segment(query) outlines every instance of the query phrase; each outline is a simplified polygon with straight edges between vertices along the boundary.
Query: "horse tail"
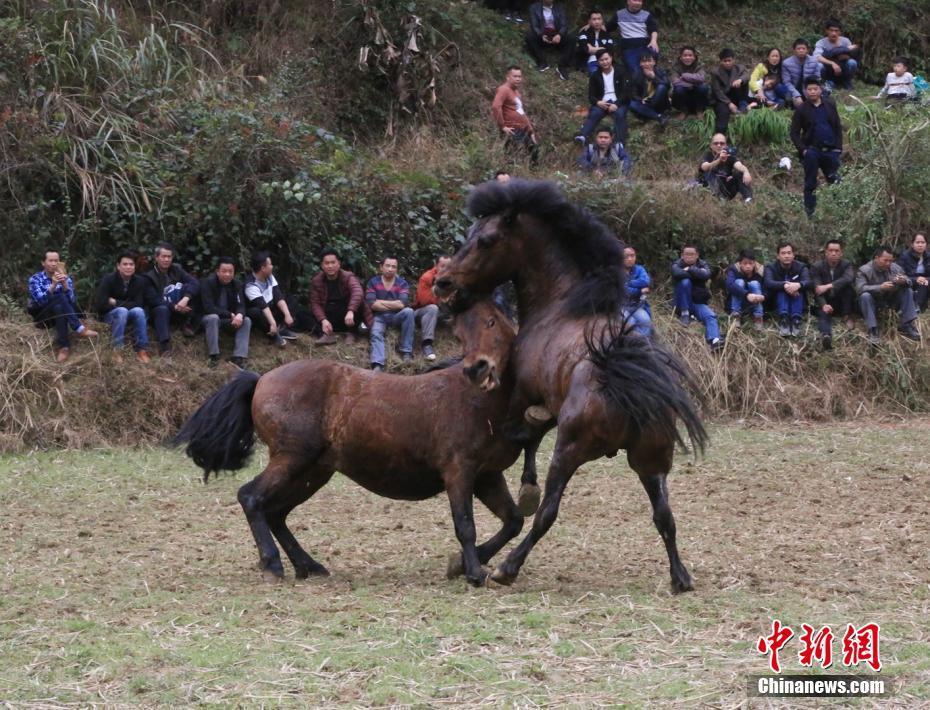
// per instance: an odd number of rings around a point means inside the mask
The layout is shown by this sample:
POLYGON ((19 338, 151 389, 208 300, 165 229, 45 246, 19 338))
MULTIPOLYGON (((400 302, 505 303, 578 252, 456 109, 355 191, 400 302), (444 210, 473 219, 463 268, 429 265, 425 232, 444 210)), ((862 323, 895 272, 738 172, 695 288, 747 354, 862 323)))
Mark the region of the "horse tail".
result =
POLYGON ((656 430, 664 434, 687 450, 687 445, 678 428, 679 421, 683 424, 694 451, 703 452, 709 438, 689 393, 698 391, 694 378, 684 363, 665 347, 651 340, 628 331, 626 319, 611 319, 596 335, 592 329, 585 333, 588 356, 597 369, 601 392, 611 406, 631 419, 638 431, 656 430))
POLYGON ((169 445, 176 447, 186 443, 185 453, 204 471, 204 483, 208 480, 211 472, 241 469, 248 461, 255 443, 254 424, 251 412, 252 398, 261 375, 247 371, 241 373, 206 400, 186 422, 178 433, 169 441, 169 445))

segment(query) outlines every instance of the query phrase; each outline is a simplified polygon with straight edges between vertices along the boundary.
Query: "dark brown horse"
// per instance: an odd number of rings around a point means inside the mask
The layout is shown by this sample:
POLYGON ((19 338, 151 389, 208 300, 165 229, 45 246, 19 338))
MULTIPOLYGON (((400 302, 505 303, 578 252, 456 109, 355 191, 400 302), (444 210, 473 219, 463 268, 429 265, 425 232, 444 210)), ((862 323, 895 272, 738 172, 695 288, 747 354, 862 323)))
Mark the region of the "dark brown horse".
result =
POLYGON ((388 375, 325 360, 303 360, 286 364, 260 377, 255 373, 243 373, 208 399, 183 427, 172 443, 187 443, 186 452, 205 472, 205 480, 212 471, 241 469, 253 448, 255 431, 269 447, 270 461, 258 476, 240 488, 238 496, 255 539, 265 580, 283 578, 283 566, 274 538, 281 544, 300 578, 329 573, 301 547, 285 523, 291 510, 314 495, 338 471, 376 494, 394 499, 422 500, 446 491, 450 502, 455 532, 463 550, 460 558, 450 563, 450 576, 463 571, 471 585, 482 585, 488 573, 481 567, 522 529, 523 520, 507 488, 503 472, 516 461, 522 448, 501 434, 514 382, 509 360, 516 329, 492 302, 485 299, 455 318, 455 331, 466 352, 462 367, 452 367, 414 376, 388 375), (504 523, 499 532, 477 547, 472 504, 473 494, 504 523))
MULTIPOLYGON (((493 581, 512 584, 532 548, 554 523, 565 487, 581 464, 626 449, 629 465, 637 473, 653 505, 653 519, 667 548, 673 592, 693 589, 692 580, 677 551, 675 522, 669 505, 666 478, 671 468, 676 442, 685 445, 676 425, 683 422, 692 443, 702 450, 707 437, 683 384, 687 379, 686 370, 668 351, 647 339, 627 332, 619 316, 624 291, 620 243, 588 212, 571 204, 552 183, 519 181, 487 183, 474 190, 469 200, 469 211, 476 219, 466 242, 437 280, 436 291, 447 295, 455 292, 458 303, 469 302, 471 294, 487 294, 496 286, 512 279, 518 295, 520 329, 513 354, 517 383, 508 421, 517 421, 529 406, 541 406, 553 414, 558 433, 542 500, 529 534, 490 575, 493 581)), ((539 437, 522 431, 530 456, 539 437)), ((529 471, 523 483, 535 483, 529 471)))

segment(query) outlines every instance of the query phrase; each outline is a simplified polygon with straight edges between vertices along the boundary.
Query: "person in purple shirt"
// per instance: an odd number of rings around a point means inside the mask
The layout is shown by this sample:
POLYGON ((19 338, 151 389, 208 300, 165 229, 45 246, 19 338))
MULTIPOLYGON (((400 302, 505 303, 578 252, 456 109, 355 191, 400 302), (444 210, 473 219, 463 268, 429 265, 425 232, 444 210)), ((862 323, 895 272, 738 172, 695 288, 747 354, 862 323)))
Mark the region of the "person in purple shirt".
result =
POLYGON ((407 362, 412 360, 415 321, 414 312, 409 306, 409 284, 402 278, 397 276, 398 262, 397 257, 387 256, 382 261, 380 267, 381 275, 373 277, 367 284, 365 298, 374 315, 374 321, 370 332, 371 348, 370 355, 371 369, 378 372, 383 371, 386 363, 384 335, 388 327, 398 327, 401 331, 401 340, 398 347, 403 362, 407 362))

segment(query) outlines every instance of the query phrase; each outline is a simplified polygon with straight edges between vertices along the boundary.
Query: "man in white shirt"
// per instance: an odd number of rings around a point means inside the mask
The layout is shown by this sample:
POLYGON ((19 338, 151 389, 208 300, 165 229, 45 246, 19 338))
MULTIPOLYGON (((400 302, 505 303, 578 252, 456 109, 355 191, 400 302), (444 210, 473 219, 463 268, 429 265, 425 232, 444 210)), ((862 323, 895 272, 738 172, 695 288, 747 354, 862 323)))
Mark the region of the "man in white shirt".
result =
POLYGON ((615 67, 610 52, 606 49, 600 49, 596 54, 599 71, 589 77, 588 95, 590 106, 588 115, 579 135, 575 137, 576 141, 584 145, 604 117, 612 117, 614 125, 614 138, 622 144, 627 142, 627 112, 629 104, 629 82, 622 70, 615 67))
POLYGON ((295 323, 285 298, 273 274, 273 265, 268 251, 258 251, 251 258, 252 274, 248 277, 244 289, 246 304, 246 314, 258 328, 260 323, 265 323, 265 334, 280 347, 286 347, 286 340, 294 340, 298 336, 290 329, 295 323))

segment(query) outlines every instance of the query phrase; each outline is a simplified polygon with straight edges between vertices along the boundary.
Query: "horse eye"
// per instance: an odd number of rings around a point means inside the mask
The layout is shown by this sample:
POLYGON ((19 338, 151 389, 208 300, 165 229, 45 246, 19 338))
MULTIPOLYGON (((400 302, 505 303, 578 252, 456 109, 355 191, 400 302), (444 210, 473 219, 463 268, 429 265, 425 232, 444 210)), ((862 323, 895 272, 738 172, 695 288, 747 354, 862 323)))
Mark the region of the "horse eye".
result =
POLYGON ((487 322, 486 327, 489 328, 493 327, 495 324, 495 319, 492 317, 490 317, 487 322))
POLYGON ((494 244, 497 238, 493 235, 483 234, 478 237, 477 243, 479 247, 487 248, 494 244))

